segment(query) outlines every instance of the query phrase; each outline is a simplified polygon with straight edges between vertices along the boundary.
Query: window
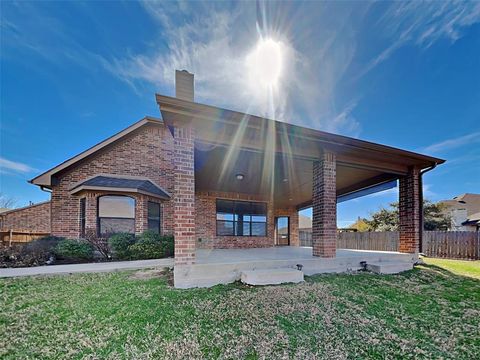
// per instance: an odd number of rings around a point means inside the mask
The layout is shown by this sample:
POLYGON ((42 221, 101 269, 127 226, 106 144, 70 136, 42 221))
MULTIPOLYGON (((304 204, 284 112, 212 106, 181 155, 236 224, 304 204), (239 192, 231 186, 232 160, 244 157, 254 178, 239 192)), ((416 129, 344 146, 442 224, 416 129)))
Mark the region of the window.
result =
POLYGON ((161 232, 161 213, 160 204, 158 203, 152 202, 148 202, 148 229, 156 232, 160 234, 161 232))
POLYGON ((266 236, 267 208, 266 203, 251 202, 243 201, 222 200, 218 199, 216 205, 217 236, 266 236))
POLYGON ((80 236, 83 237, 85 236, 86 216, 86 198, 81 198, 80 201, 80 214, 79 218, 80 224, 80 236))
POLYGON ((135 233, 135 201, 133 198, 126 196, 118 196, 106 195, 98 198, 98 231, 101 236, 122 232, 129 233, 135 233))

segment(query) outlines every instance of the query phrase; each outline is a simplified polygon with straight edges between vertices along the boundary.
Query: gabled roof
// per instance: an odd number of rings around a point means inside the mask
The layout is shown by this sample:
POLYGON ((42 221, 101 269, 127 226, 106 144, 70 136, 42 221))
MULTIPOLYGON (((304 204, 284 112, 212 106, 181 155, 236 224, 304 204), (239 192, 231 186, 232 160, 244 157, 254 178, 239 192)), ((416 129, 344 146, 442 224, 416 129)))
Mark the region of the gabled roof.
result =
POLYGON ((50 200, 46 200, 48 201, 45 201, 29 205, 18 208, 10 209, 1 208, 5 210, 1 212, 0 211, 0 216, 7 215, 7 214, 22 210, 23 210, 34 207, 50 203, 50 200))
POLYGON ((148 124, 164 125, 163 120, 156 118, 147 116, 131 125, 130 126, 88 149, 77 155, 67 160, 45 172, 30 180, 29 182, 36 185, 49 188, 52 184, 52 176, 61 171, 90 156, 95 153, 112 144, 130 134, 136 130, 148 124))
POLYGON ((77 184, 71 189, 70 193, 75 194, 82 191, 98 191, 121 192, 133 192, 140 193, 162 199, 170 199, 170 194, 161 187, 148 178, 138 177, 113 176, 98 175, 77 184))

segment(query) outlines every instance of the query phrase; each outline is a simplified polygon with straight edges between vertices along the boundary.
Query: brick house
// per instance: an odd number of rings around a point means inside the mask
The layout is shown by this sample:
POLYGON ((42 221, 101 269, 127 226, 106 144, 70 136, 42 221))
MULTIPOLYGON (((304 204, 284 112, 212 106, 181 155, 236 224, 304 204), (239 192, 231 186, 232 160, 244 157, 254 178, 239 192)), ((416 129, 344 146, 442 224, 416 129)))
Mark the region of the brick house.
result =
POLYGON ((339 197, 351 196, 399 180, 400 202, 400 248, 402 252, 416 254, 421 240, 421 173, 445 161, 440 159, 382 145, 319 131, 194 102, 193 75, 185 71, 176 71, 176 97, 155 95, 163 119, 147 117, 89 149, 34 178, 29 182, 51 191, 51 233, 58 236, 81 237, 87 230, 102 234, 124 231, 139 233, 148 229, 175 236, 175 278, 182 268, 185 275, 197 262, 196 254, 203 249, 271 248, 280 245, 299 246, 298 223, 298 210, 313 205, 312 237, 313 247, 310 254, 321 258, 336 258, 336 204, 339 197))

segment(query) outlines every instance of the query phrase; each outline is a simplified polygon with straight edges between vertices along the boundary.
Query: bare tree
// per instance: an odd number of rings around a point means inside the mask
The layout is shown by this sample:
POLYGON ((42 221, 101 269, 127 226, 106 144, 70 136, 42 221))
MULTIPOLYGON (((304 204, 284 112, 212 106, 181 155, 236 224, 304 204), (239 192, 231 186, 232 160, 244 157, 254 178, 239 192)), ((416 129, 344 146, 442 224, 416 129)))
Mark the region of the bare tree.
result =
POLYGON ((17 200, 14 198, 6 195, 2 193, 0 193, 0 208, 9 208, 7 209, 15 208, 17 204, 17 200))

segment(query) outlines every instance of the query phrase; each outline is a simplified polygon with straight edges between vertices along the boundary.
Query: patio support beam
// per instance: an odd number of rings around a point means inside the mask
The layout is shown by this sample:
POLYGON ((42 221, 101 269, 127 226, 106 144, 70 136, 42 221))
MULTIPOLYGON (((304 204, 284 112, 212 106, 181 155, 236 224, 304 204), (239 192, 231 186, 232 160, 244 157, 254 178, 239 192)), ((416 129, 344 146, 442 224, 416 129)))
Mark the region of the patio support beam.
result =
POLYGON ((194 145, 195 131, 190 125, 183 127, 175 127, 173 131, 174 137, 174 220, 175 254, 175 265, 191 265, 195 263, 195 198, 194 153, 194 145))
POLYGON ((410 167, 408 175, 400 178, 399 183, 399 251, 406 253, 418 253, 420 241, 422 234, 422 221, 421 214, 423 206, 422 205, 422 194, 420 169, 417 167, 410 167))
POLYGON ((313 203, 312 236, 313 256, 327 257, 332 258, 336 256, 337 227, 336 224, 336 154, 329 152, 324 152, 319 161, 313 162, 313 203))

